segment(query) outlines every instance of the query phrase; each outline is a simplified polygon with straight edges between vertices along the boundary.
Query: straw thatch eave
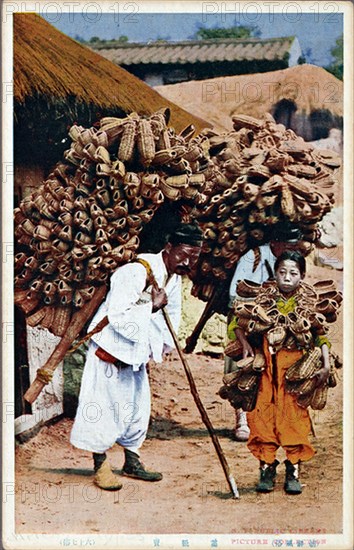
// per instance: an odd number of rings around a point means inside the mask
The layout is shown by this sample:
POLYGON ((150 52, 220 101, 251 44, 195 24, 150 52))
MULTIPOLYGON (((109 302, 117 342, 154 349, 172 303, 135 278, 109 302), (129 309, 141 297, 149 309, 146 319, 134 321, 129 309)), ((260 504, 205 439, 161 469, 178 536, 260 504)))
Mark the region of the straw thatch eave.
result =
POLYGON ((135 111, 142 115, 151 113, 162 107, 169 107, 171 111, 170 123, 178 131, 192 123, 198 131, 209 124, 167 100, 143 82, 126 71, 68 37, 53 27, 37 14, 14 14, 14 56, 13 60, 14 72, 15 158, 19 163, 36 160, 46 161, 49 165, 59 159, 67 145, 64 141, 69 127, 75 122, 85 126, 93 124, 100 116, 123 116, 127 113, 135 111))
POLYGON ((95 105, 101 109, 118 108, 126 112, 136 111, 142 114, 150 114, 162 106, 170 106, 172 113, 171 123, 178 127, 191 122, 200 127, 204 127, 206 122, 186 112, 163 98, 143 82, 101 56, 60 32, 36 14, 14 14, 14 101, 23 104, 27 97, 39 96, 47 97, 48 102, 64 100, 69 96, 75 97, 77 102, 95 105))

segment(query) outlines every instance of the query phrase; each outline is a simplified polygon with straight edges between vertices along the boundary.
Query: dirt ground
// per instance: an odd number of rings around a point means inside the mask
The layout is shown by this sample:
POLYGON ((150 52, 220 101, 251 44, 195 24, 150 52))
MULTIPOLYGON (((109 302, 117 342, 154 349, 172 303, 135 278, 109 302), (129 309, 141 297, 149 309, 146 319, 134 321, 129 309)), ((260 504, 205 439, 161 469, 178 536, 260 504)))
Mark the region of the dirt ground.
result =
MULTIPOLYGON (((258 476, 258 462, 249 452, 245 443, 236 442, 234 438, 234 410, 217 395, 223 372, 223 358, 194 354, 187 356, 202 400, 215 429, 237 484, 240 496, 238 500, 232 499, 216 452, 191 395, 186 377, 178 357, 175 352, 165 363, 151 368, 152 416, 148 437, 142 449, 142 458, 147 467, 163 472, 163 480, 155 484, 122 477, 123 487, 119 492, 103 492, 93 485, 93 471, 90 453, 73 448, 69 443, 72 420, 65 418, 54 424, 43 427, 36 437, 16 446, 16 533, 65 533, 118 534, 139 533, 177 534, 288 533, 337 534, 342 532, 342 370, 338 371, 339 379, 337 387, 331 390, 326 408, 322 411, 311 411, 316 437, 312 438, 317 453, 311 461, 302 465, 301 478, 304 487, 303 494, 296 496, 286 495, 283 490, 284 464, 280 464, 275 492, 259 496, 254 489, 258 476)), ((343 272, 311 264, 307 280, 334 278, 340 285, 343 272)), ((335 351, 342 355, 342 315, 330 335, 335 351)), ((115 470, 121 468, 123 461, 123 450, 117 447, 108 452, 115 470)), ((331 258, 340 256, 340 250, 331 250, 331 258)), ((285 457, 280 451, 278 458, 282 462, 285 457)))

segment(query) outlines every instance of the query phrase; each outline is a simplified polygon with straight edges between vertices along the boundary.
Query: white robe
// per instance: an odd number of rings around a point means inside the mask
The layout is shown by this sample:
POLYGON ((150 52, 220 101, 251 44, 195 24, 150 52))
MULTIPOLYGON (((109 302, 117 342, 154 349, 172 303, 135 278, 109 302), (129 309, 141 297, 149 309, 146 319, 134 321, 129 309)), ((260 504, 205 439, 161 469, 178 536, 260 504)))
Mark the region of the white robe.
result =
MULTIPOLYGON (((259 246, 261 256, 258 266, 254 270, 255 256, 254 249, 251 249, 241 257, 237 264, 229 289, 229 308, 232 309, 236 298, 244 301, 248 300, 243 297, 238 296, 236 289, 238 282, 246 279, 261 284, 269 278, 269 273, 266 264, 266 259, 268 262, 270 267, 274 272, 274 265, 276 260, 276 256, 272 252, 269 244, 259 246)), ((225 354, 224 363, 224 372, 225 374, 233 372, 238 368, 235 361, 226 355, 225 354)))
MULTIPOLYGON (((109 449, 116 442, 137 454, 146 437, 150 415, 150 391, 146 365, 150 358, 160 363, 163 353, 173 348, 173 341, 165 322, 161 310, 152 314, 151 287, 145 290, 147 275, 145 267, 137 262, 121 266, 111 277, 111 285, 105 301, 98 310, 90 326, 89 331, 107 314, 110 323, 99 333, 93 336, 90 342, 80 389, 79 403, 71 434, 70 441, 74 446, 91 452, 102 453, 109 449), (98 358, 95 354, 98 345, 114 356, 130 366, 124 367, 117 367, 98 358)), ((159 286, 164 287, 168 298, 168 304, 166 308, 177 333, 181 314, 181 277, 173 274, 166 284, 167 270, 160 254, 143 254, 139 256, 148 261, 159 286)))
POLYGON ((255 254, 253 249, 251 249, 241 257, 237 264, 233 277, 230 284, 229 293, 229 306, 231 309, 235 298, 240 298, 237 294, 236 289, 238 282, 246 279, 261 284, 269 278, 269 273, 266 266, 266 259, 273 271, 276 258, 272 252, 269 244, 259 246, 261 256, 260 262, 254 271, 255 254))

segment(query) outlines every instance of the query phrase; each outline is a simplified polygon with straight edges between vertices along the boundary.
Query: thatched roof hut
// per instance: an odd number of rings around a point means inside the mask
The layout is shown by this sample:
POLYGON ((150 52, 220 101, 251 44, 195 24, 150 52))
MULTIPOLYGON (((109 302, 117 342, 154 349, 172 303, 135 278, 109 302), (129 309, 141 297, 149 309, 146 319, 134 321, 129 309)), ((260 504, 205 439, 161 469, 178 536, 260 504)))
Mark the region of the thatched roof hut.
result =
POLYGON ((260 118, 267 112, 271 113, 277 120, 308 140, 326 138, 331 127, 341 128, 343 115, 343 83, 324 69, 313 65, 304 64, 282 70, 256 74, 242 75, 181 83, 173 85, 160 86, 155 88, 164 97, 201 117, 207 114, 208 120, 219 130, 231 129, 231 115, 236 114, 245 114, 260 118))
POLYGON ((89 127, 101 116, 121 116, 135 110, 140 114, 149 114, 166 105, 171 109, 171 119, 170 124, 179 130, 191 123, 199 130, 208 124, 182 109, 164 98, 140 80, 116 65, 57 30, 38 15, 32 14, 14 14, 14 96, 15 132, 15 162, 20 163, 39 161, 42 166, 44 162, 49 166, 60 159, 68 144, 65 140, 68 128, 75 122, 89 127))

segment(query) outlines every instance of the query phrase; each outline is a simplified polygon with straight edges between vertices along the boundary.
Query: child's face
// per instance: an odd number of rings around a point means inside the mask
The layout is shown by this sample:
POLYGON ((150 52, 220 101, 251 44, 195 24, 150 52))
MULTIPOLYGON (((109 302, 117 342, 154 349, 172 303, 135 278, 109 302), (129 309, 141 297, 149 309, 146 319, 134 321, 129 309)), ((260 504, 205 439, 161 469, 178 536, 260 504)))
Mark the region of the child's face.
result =
POLYGON ((294 292, 298 286, 302 278, 302 276, 297 263, 291 260, 283 260, 280 264, 275 274, 276 281, 279 288, 284 294, 288 294, 294 292))

